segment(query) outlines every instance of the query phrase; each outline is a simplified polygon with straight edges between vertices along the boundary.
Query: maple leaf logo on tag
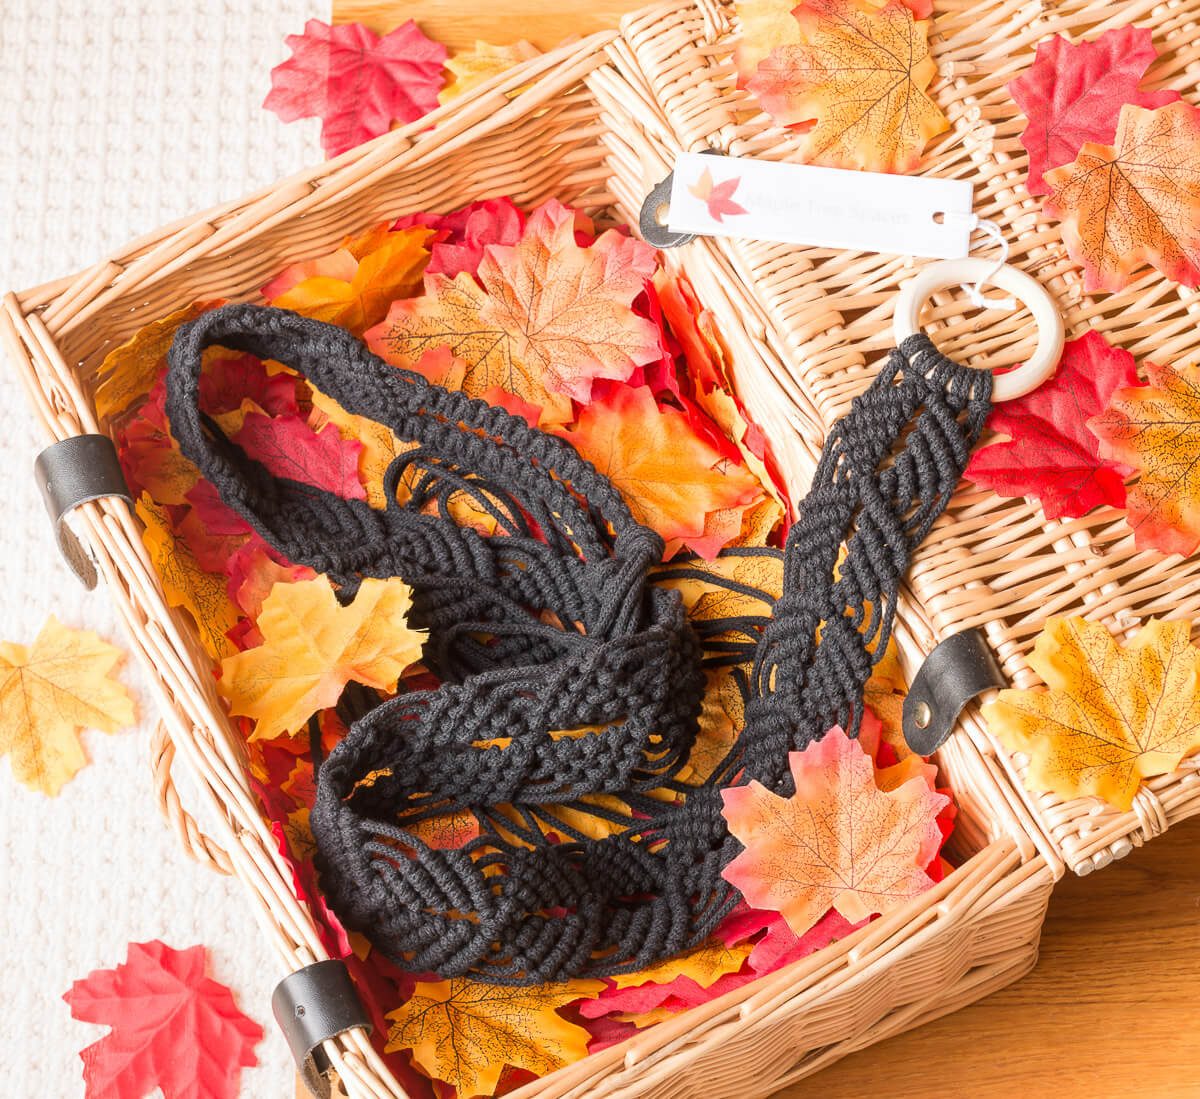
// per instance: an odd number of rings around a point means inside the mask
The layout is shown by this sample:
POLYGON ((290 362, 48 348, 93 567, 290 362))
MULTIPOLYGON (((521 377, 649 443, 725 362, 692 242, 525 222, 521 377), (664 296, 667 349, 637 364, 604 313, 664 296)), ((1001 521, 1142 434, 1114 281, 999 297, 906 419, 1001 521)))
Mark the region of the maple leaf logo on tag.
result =
POLYGON ((689 186, 688 190, 696 197, 705 203, 710 217, 721 224, 725 215, 742 215, 747 213, 746 209, 731 199, 740 182, 740 177, 736 176, 715 185, 710 171, 706 168, 697 182, 689 186))

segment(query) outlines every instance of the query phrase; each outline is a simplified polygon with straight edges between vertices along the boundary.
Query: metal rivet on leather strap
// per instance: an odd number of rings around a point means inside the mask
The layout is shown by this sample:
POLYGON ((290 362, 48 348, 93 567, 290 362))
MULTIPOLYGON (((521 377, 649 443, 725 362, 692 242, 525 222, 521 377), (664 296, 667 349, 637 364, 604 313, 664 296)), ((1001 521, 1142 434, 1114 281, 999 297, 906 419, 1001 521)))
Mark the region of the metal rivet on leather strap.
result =
POLYGON ((971 629, 951 636, 936 646, 925 660, 912 683, 902 707, 902 727, 906 743, 915 752, 927 756, 941 746, 948 738, 961 712, 969 701, 985 690, 1007 686, 1002 671, 981 630, 971 629))
POLYGON ((285 1036, 298 1069, 310 1091, 320 1099, 330 1099, 331 1087, 327 1074, 331 1068, 321 1046, 324 1041, 359 1026, 371 1031, 372 1025, 345 964, 339 960, 327 960, 312 964, 289 975, 276 986, 272 996, 272 1011, 285 1036))
POLYGON ((97 578, 95 568, 86 551, 66 521, 69 511, 83 503, 105 497, 118 496, 133 502, 122 472, 114 444, 106 435, 85 434, 66 439, 44 449, 35 460, 35 478, 54 527, 59 548, 71 569, 90 591, 96 586, 97 578))

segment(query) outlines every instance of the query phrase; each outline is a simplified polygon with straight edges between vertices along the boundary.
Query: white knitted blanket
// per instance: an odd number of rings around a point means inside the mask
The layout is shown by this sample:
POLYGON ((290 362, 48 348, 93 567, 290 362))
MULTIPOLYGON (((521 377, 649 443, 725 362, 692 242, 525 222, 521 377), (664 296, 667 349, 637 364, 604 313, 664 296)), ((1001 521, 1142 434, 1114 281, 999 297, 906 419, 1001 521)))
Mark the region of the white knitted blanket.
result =
MULTIPOLYGON (((88 266, 125 242, 168 221, 247 192, 319 159, 316 121, 285 126, 260 106, 269 86, 269 69, 285 57, 284 35, 301 31, 306 17, 330 15, 325 0, 4 0, 0 25, 0 290, 23 289, 88 266)), ((109 737, 91 731, 83 736, 91 763, 53 801, 22 787, 0 761, 0 902, 4 913, 0 952, 0 1073, 6 1094, 57 1099, 84 1095, 78 1051, 104 1034, 104 1028, 72 1020, 62 996, 74 979, 124 960, 126 943, 158 938, 178 949, 202 942, 211 951, 210 974, 233 989, 240 1007, 267 1030, 257 1050, 260 1066, 242 1073, 242 1095, 265 1099, 294 1095, 288 1051, 270 1015, 269 994, 283 972, 249 914, 241 885, 201 869, 183 855, 153 805, 147 745, 156 714, 139 670, 129 663, 123 676, 138 696, 142 719, 137 728, 109 737)), ((35 432, 11 364, 0 354, 0 467, 4 472, 0 555, 0 638, 29 644, 48 614, 124 646, 105 591, 87 594, 61 562, 31 476, 31 459, 44 441, 35 432)))

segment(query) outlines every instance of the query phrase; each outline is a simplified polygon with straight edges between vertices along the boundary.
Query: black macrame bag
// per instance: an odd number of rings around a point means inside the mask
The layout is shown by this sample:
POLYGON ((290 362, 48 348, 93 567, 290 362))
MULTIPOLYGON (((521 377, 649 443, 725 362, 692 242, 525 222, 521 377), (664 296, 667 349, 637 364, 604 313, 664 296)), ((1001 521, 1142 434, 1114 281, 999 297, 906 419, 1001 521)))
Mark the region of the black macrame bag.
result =
POLYGON ((566 443, 496 408, 387 365, 343 329, 274 308, 231 304, 181 327, 170 350, 166 410, 179 447, 235 511, 287 559, 326 574, 348 602, 364 577, 400 577, 414 589, 412 623, 430 630, 424 658, 442 685, 380 701, 352 685, 341 702, 356 720, 320 768, 313 824, 322 891, 340 919, 404 969, 514 984, 631 972, 703 941, 740 898, 720 872, 740 849, 720 817, 720 787, 755 779, 783 795, 792 792, 786 758, 840 723, 856 732, 863 688, 890 635, 900 583, 913 553, 949 501, 990 408, 991 374, 955 365, 918 334, 890 353, 881 373, 833 429, 783 552, 784 589, 769 618, 705 623, 705 639, 686 620, 678 593, 653 582, 665 546, 658 535, 635 521, 616 489, 566 443), (406 475, 411 497, 382 511, 270 473, 232 444, 197 404, 202 352, 214 345, 285 363, 350 413, 376 421, 417 446, 395 458, 384 479, 389 501, 406 475), (732 749, 703 784, 685 781, 703 692, 702 641, 721 636, 715 659, 744 663, 745 724, 732 749), (431 849, 413 829, 425 820, 462 809, 475 813, 482 833, 458 850, 431 849), (496 534, 487 537, 450 519, 447 504, 454 493, 468 493, 497 520, 496 534), (627 826, 599 840, 538 814, 559 805, 627 826), (553 731, 598 726, 597 735, 555 737, 553 731), (684 797, 674 804, 649 795, 664 789, 684 797), (614 797, 634 815, 610 809, 614 797))

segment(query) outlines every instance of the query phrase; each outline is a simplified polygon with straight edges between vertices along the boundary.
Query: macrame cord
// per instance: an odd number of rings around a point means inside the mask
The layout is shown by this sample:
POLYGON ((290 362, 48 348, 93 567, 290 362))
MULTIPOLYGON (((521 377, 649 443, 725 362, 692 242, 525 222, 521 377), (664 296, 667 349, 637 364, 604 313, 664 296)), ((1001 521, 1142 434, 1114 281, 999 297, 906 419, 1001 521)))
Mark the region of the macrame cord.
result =
POLYGON ((689 624, 670 578, 715 578, 695 560, 660 564, 665 545, 657 534, 636 522, 615 487, 567 444, 498 409, 386 364, 343 329, 267 307, 231 304, 181 327, 170 350, 166 410, 180 448, 232 508, 287 559, 327 574, 347 602, 365 577, 402 577, 414 590, 412 625, 430 630, 424 660, 442 684, 382 701, 352 684, 340 704, 353 724, 320 767, 312 819, 322 889, 338 917, 406 970, 513 984, 631 972, 701 943, 740 899, 720 871, 741 850, 720 816, 720 788, 755 779, 781 794, 792 793, 787 758, 839 723, 857 733, 863 686, 888 642, 900 584, 913 553, 949 501, 990 408, 991 374, 950 362, 919 334, 889 353, 881 373, 833 428, 783 553, 784 588, 770 615, 689 624), (406 444, 385 475, 386 510, 273 475, 234 446, 197 404, 202 352, 214 345, 285 363, 348 412, 387 426, 406 444), (689 780, 688 758, 696 739, 706 666, 733 665, 745 698, 745 727, 706 781, 689 780), (421 840, 419 825, 464 810, 476 815, 481 834, 457 850, 437 850, 421 840), (453 521, 449 509, 455 497, 468 497, 497 522, 491 537, 453 521), (621 830, 598 840, 588 821, 621 830))

